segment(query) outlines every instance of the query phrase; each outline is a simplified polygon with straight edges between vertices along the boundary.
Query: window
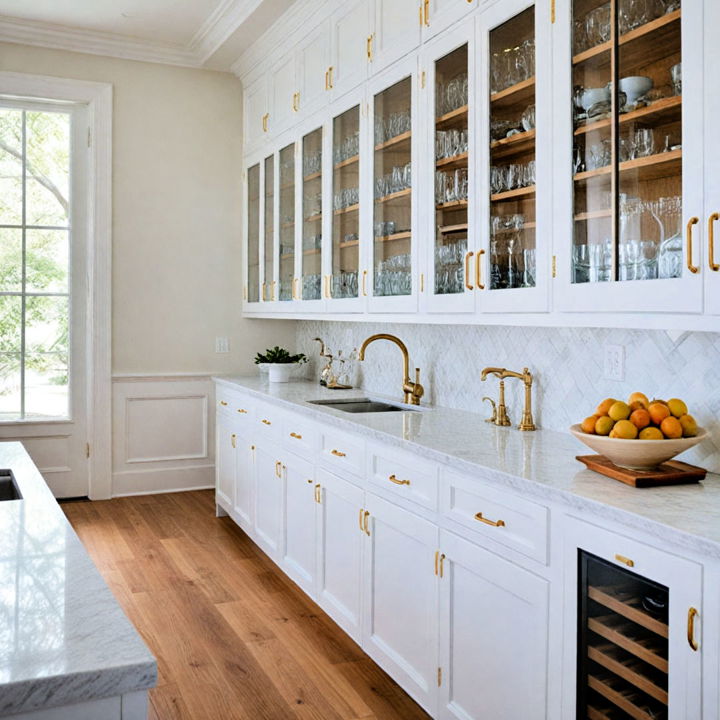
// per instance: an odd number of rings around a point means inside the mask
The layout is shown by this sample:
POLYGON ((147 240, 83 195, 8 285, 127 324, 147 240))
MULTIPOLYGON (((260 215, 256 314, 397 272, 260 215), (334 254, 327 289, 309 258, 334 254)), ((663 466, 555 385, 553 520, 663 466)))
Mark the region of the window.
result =
POLYGON ((69 419, 70 238, 71 234, 70 193, 71 114, 67 111, 18 106, 0 105, 0 421, 69 419))

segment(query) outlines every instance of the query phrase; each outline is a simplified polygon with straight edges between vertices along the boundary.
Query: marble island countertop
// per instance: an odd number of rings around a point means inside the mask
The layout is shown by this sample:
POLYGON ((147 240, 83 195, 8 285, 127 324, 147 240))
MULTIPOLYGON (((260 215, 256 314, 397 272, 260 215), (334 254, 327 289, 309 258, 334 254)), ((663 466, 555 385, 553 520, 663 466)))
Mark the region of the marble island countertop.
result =
POLYGON ((568 433, 545 430, 521 432, 514 427, 497 427, 485 422, 483 415, 440 407, 422 408, 418 411, 365 414, 346 413, 326 406, 309 404, 309 400, 369 397, 399 403, 399 399, 366 392, 361 389, 329 390, 313 382, 269 383, 265 377, 222 376, 214 378, 217 382, 305 416, 412 452, 469 475, 481 471, 484 478, 540 500, 559 502, 569 508, 592 513, 599 518, 621 523, 692 551, 720 558, 720 476, 709 473, 703 482, 689 485, 636 489, 588 470, 575 459, 577 455, 590 453, 589 449, 568 433))
POLYGON ((1 442, 0 447, 0 469, 11 469, 22 496, 21 500, 0 501, 0 716, 83 702, 150 688, 157 683, 157 666, 154 658, 118 604, 20 442, 1 442))

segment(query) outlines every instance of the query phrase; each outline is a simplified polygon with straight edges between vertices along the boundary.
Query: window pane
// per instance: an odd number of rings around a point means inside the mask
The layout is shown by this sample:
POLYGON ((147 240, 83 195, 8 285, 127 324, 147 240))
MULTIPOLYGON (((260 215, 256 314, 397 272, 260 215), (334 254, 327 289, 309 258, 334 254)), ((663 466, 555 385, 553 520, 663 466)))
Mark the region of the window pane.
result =
POLYGON ((67 417, 69 413, 68 406, 68 358, 66 353, 50 353, 44 354, 32 353, 25 356, 25 418, 67 417))
POLYGON ((6 353, 0 352, 0 421, 16 420, 21 414, 21 390, 20 353, 6 353))
POLYGON ((0 292, 20 292, 22 288, 22 231, 18 229, 0 229, 0 292))
POLYGON ((26 160, 27 194, 26 222, 30 225, 68 225, 69 185, 70 116, 63 113, 35 112, 26 112, 26 160))
POLYGON ((67 353, 68 345, 68 297, 35 297, 29 296, 26 300, 26 311, 25 346, 27 354, 67 353))
POLYGON ((11 353, 20 352, 21 348, 22 318, 22 299, 17 296, 0 296, 0 353, 11 353))
POLYGON ((56 292, 63 293, 68 292, 69 248, 68 230, 28 230, 26 236, 26 292, 56 292))
POLYGON ((22 219, 22 111, 7 109, 0 109, 0 224, 20 224, 22 219))

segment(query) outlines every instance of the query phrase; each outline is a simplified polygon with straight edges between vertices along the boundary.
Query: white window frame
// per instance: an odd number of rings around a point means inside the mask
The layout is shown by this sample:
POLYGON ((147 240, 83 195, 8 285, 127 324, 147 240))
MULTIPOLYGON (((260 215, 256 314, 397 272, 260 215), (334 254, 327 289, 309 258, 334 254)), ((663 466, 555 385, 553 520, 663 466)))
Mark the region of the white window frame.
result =
POLYGON ((89 161, 87 175, 87 273, 88 277, 86 353, 87 428, 90 451, 88 471, 89 495, 91 500, 108 499, 112 495, 111 360, 111 255, 112 189, 111 180, 112 158, 112 85, 108 84, 12 72, 0 71, 0 96, 9 100, 53 100, 87 105, 89 161))

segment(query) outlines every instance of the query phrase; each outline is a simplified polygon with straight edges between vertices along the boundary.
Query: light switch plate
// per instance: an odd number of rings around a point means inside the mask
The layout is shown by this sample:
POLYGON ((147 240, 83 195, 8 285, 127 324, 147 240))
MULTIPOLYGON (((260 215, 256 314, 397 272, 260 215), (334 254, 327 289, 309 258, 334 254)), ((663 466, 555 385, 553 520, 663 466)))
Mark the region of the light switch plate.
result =
POLYGON ((625 378, 625 350, 623 345, 609 344, 604 347, 604 380, 623 381, 625 378))
POLYGON ((227 337, 216 337, 215 344, 215 353, 229 353, 229 341, 227 337))

